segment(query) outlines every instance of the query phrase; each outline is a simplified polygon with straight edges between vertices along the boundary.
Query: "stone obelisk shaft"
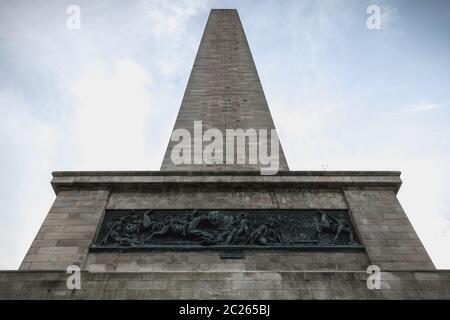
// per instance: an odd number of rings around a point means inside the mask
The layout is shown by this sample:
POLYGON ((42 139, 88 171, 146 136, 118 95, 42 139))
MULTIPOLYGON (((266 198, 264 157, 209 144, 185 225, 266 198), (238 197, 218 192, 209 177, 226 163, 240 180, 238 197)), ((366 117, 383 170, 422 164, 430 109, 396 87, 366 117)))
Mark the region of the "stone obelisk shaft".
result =
MULTIPOLYGON (((262 87, 240 19, 236 10, 212 10, 209 16, 176 121, 174 129, 188 129, 194 138, 194 121, 202 121, 203 129, 216 128, 225 134, 226 129, 265 129, 269 131, 275 128, 262 87)), ((177 142, 170 141, 160 170, 167 171, 176 170, 208 170, 212 171, 233 170, 259 170, 261 166, 259 160, 257 164, 236 164, 217 164, 209 165, 203 164, 175 165, 171 158, 171 152, 173 147, 177 142)), ((279 149, 279 170, 289 170, 283 151, 280 144, 279 149)), ((223 159, 225 163, 226 155, 226 146, 224 137, 223 159)), ((192 158, 194 160, 194 148, 191 148, 192 158)))

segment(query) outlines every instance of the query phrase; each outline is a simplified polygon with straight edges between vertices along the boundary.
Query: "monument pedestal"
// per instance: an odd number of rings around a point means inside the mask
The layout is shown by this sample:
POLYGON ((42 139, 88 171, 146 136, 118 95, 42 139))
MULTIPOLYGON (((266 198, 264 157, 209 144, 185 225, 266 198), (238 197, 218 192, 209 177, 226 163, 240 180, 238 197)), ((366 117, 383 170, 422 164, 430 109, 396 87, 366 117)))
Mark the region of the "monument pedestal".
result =
POLYGON ((401 183, 398 172, 299 172, 291 171, 272 176, 262 176, 257 172, 80 172, 55 172, 52 182, 57 198, 21 266, 19 272, 0 272, 1 298, 185 298, 282 299, 411 298, 450 298, 450 271, 436 271, 396 198, 396 193, 401 183), (92 250, 106 212, 151 209, 158 210, 188 208, 224 210, 233 209, 247 211, 263 209, 280 210, 346 210, 350 216, 363 248, 317 247, 287 250, 270 248, 242 249, 238 257, 221 256, 221 250, 139 250, 125 247, 121 250, 92 250), (68 264, 81 266, 81 290, 68 290, 66 284, 68 264), (378 265, 381 270, 381 289, 368 289, 366 268, 370 265, 378 265))

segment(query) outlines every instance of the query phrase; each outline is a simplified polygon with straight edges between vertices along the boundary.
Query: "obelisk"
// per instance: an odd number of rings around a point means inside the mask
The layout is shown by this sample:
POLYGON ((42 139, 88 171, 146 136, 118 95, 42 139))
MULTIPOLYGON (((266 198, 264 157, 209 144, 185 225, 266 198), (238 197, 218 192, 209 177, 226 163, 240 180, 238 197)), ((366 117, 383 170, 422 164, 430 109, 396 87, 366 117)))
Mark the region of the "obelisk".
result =
MULTIPOLYGON (((212 128, 216 128, 225 134, 227 129, 253 129, 257 130, 261 129, 270 130, 275 128, 255 65, 237 10, 213 9, 209 16, 180 108, 175 124, 174 129, 187 129, 194 137, 194 121, 201 121, 204 130, 212 128)), ((170 141, 161 166, 161 171, 186 170, 213 170, 217 171, 230 170, 259 170, 261 166, 260 160, 255 164, 246 163, 241 165, 235 161, 231 163, 224 163, 227 156, 226 143, 224 143, 223 153, 224 165, 189 164, 179 165, 174 164, 171 158, 172 149, 176 142, 170 141)), ((279 149, 279 171, 289 170, 283 150, 280 144, 279 149)), ((267 145, 270 150, 269 139, 267 145)), ((190 152, 195 152, 193 147, 190 152)))
MULTIPOLYGON (((402 182, 399 171, 289 171, 281 145, 279 149, 279 170, 277 174, 261 176, 262 163, 206 164, 202 163, 174 164, 171 154, 178 142, 171 139, 160 171, 53 171, 52 185, 56 198, 20 267, 20 272, 0 272, 0 299, 277 299, 415 299, 450 298, 450 272, 436 269, 396 197, 402 182), (68 286, 68 277, 77 270, 80 276, 80 290, 68 286), (369 285, 370 270, 378 270, 381 282, 379 287, 369 285)), ((236 10, 212 10, 198 52, 174 128, 190 134, 196 139, 195 124, 201 122, 204 130, 215 129, 225 133, 228 129, 265 130, 275 128, 251 54, 236 10)), ((199 156, 198 149, 192 147, 190 157, 199 156)))

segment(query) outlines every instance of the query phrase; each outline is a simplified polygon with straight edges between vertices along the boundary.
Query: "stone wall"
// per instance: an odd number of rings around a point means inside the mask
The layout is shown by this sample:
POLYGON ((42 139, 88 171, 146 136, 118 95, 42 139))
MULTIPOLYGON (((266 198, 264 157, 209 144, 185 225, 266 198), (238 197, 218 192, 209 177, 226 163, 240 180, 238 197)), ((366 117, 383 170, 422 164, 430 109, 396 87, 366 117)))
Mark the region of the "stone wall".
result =
POLYGON ((40 229, 20 266, 20 270, 66 270, 68 265, 83 265, 88 253, 88 249, 91 244, 107 203, 109 192, 104 190, 71 190, 59 192, 40 229))
POLYGON ((400 185, 399 173, 349 172, 292 172, 263 177, 256 174, 236 173, 219 174, 213 173, 192 174, 152 172, 111 172, 95 173, 72 172, 68 173, 55 173, 52 183, 57 197, 18 272, 0 272, 0 298, 72 298, 76 299, 169 298, 299 299, 396 298, 449 298, 449 287, 450 272, 435 271, 432 263, 396 198, 396 193, 400 185), (219 252, 89 252, 89 247, 95 238, 105 209, 223 208, 342 209, 348 209, 366 251, 245 251, 242 259, 221 259, 219 252), (68 291, 65 286, 67 265, 75 264, 81 267, 83 284, 81 291, 68 291), (382 273, 382 290, 368 290, 366 284, 366 267, 371 264, 380 265, 382 273))
POLYGON ((131 271, 270 271, 347 270, 365 270, 369 264, 377 264, 384 270, 434 270, 433 265, 396 198, 395 192, 398 188, 398 181, 388 174, 384 175, 340 174, 325 176, 318 174, 293 172, 288 175, 267 177, 238 175, 211 175, 189 176, 177 178, 173 176, 140 176, 136 174, 87 176, 76 173, 68 174, 64 177, 56 176, 53 182, 57 197, 22 264, 19 270, 65 270, 68 265, 77 264, 85 270, 112 272, 131 271), (177 252, 89 253, 89 246, 93 243, 105 209, 151 209, 272 209, 348 209, 366 252, 342 252, 332 251, 290 252, 267 251, 245 252, 243 259, 221 260, 219 252, 177 252), (182 179, 191 179, 188 183, 182 179))
POLYGON ((366 253, 362 252, 301 252, 269 251, 245 252, 243 259, 221 259, 218 252, 204 251, 206 252, 158 252, 128 253, 90 253, 84 266, 86 270, 97 272, 146 272, 197 271, 220 272, 261 271, 288 271, 311 270, 339 270, 344 271, 365 270, 370 263, 366 253))
POLYGON ((219 189, 214 187, 204 188, 192 188, 179 186, 181 187, 161 191, 133 193, 112 193, 106 209, 147 209, 151 208, 158 209, 269 209, 312 209, 316 208, 329 209, 348 209, 342 192, 335 190, 302 190, 291 188, 261 188, 252 190, 251 188, 239 188, 235 187, 233 191, 226 187, 219 189))
POLYGON ((0 299, 450 299, 450 271, 418 272, 384 272, 381 276, 381 289, 368 290, 366 283, 368 275, 364 272, 191 272, 97 273, 81 272, 81 290, 68 290, 66 284, 68 274, 61 272, 20 272, 0 272, 0 299))
POLYGON ((372 264, 378 265, 384 270, 434 270, 435 268, 430 258, 396 197, 395 193, 391 190, 378 190, 344 190, 344 193, 366 251, 372 264))
POLYGON ((332 270, 364 270, 369 263, 366 252, 246 252, 244 259, 221 260, 218 252, 156 252, 116 253, 89 253, 89 247, 95 239, 95 235, 105 208, 112 209, 145 209, 210 208, 219 209, 286 208, 306 209, 311 208, 334 209, 347 209, 342 193, 331 190, 298 191, 287 189, 274 190, 225 192, 225 191, 203 190, 192 192, 183 188, 168 191, 132 193, 112 192, 95 190, 91 191, 61 191, 36 237, 20 268, 22 270, 64 270, 71 264, 79 265, 87 270, 120 271, 144 270, 173 271, 213 270, 217 271, 240 270, 295 270, 323 269, 332 270))

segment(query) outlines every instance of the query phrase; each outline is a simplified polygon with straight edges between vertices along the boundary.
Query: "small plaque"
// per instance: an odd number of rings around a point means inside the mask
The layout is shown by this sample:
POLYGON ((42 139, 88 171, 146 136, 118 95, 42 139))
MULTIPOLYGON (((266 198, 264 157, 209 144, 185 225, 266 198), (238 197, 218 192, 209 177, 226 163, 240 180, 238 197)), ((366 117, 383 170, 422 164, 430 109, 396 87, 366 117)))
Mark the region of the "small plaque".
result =
POLYGON ((220 258, 223 259, 244 259, 244 253, 241 251, 243 250, 220 250, 220 258))

